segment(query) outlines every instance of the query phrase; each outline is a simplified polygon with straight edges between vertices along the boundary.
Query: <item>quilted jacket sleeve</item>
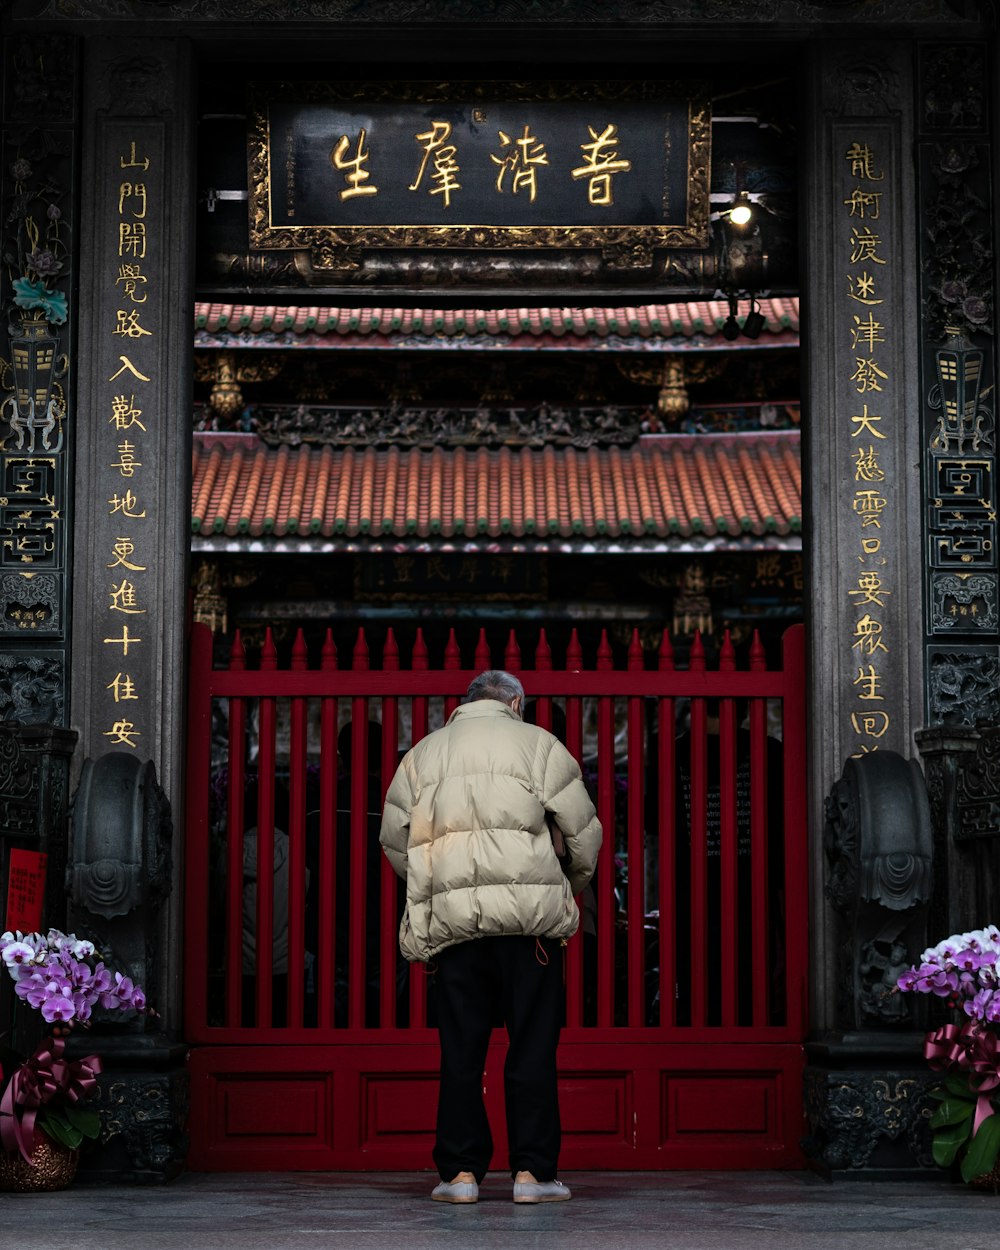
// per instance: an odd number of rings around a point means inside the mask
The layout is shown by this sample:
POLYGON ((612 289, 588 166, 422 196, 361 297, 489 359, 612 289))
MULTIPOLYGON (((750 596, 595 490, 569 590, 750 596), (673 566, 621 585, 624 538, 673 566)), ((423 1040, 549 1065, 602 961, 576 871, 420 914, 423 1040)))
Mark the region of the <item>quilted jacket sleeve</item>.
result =
POLYGON ((410 815, 413 804, 413 796, 408 772, 406 766, 408 759, 404 758, 397 769, 386 795, 380 834, 380 842, 391 865, 396 873, 405 880, 407 873, 407 852, 409 835, 410 815))
POLYGON ((593 875, 602 841, 602 828, 593 804, 583 783, 579 766, 571 754, 558 740, 554 739, 545 763, 542 800, 545 809, 552 815, 563 834, 569 856, 568 876, 574 895, 581 891, 593 875))

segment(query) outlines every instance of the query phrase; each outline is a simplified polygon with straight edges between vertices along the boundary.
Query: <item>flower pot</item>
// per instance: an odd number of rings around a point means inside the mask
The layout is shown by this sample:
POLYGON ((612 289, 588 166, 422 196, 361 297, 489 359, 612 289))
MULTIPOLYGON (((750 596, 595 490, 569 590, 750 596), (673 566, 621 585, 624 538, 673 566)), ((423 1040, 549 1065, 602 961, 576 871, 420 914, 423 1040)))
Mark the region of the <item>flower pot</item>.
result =
POLYGON ((0 1152, 0 1191, 15 1192, 54 1191, 68 1187, 74 1179, 79 1159, 79 1151, 70 1149, 53 1141, 41 1132, 37 1132, 30 1165, 19 1153, 0 1152))
POLYGON ((980 1191, 985 1191, 1000 1195, 1000 1161, 992 1169, 968 1182, 970 1188, 980 1191))

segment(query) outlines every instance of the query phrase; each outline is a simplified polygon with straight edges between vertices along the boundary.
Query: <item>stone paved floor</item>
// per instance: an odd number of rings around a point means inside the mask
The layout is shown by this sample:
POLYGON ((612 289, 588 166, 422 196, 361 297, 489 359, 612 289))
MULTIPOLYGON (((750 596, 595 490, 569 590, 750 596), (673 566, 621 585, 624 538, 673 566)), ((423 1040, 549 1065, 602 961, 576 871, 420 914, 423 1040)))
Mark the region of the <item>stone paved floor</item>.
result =
POLYGON ((882 1250, 1000 1250, 1000 1198, 951 1185, 936 1173, 919 1182, 843 1182, 831 1185, 808 1173, 566 1173, 563 1178, 575 1192, 572 1202, 542 1206, 514 1206, 507 1176, 491 1174, 476 1206, 459 1207, 430 1202, 427 1195, 436 1178, 429 1174, 186 1174, 169 1187, 143 1188, 82 1185, 51 1195, 0 1195, 0 1250, 315 1250, 564 1250, 882 1250))

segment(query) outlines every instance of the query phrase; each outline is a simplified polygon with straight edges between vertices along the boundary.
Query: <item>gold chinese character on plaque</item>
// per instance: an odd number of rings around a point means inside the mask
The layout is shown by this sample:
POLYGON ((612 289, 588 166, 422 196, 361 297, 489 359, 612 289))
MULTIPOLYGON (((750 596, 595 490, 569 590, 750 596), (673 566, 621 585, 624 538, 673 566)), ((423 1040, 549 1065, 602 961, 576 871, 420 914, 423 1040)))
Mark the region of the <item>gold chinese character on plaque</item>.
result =
POLYGON ((378 191, 377 185, 368 182, 371 175, 367 167, 370 154, 365 148, 366 129, 361 127, 354 156, 347 158, 350 141, 347 135, 341 135, 336 145, 330 153, 330 161, 334 167, 344 173, 348 188, 339 192, 342 201, 359 196, 377 195, 378 191))
POLYGON ((632 166, 630 161, 619 157, 617 150, 617 126, 609 123, 599 135, 594 127, 587 125, 592 142, 579 144, 584 156, 584 163, 570 172, 574 180, 588 178, 588 204, 604 206, 613 204, 612 176, 631 170, 632 166))
POLYGON ((503 193, 506 174, 511 174, 510 189, 512 194, 517 194, 523 187, 528 190, 530 203, 535 201, 537 188, 537 170, 539 166, 548 165, 548 156, 543 143, 530 133, 530 126, 525 123, 523 136, 515 141, 503 131, 498 131, 502 151, 501 155, 491 154, 491 161, 499 167, 496 183, 496 191, 503 193))
POLYGON ((456 145, 448 142, 452 133, 451 122, 433 121, 429 130, 416 134, 414 139, 423 146, 423 156, 415 181, 407 187, 412 193, 419 190, 429 163, 433 162, 433 172, 429 180, 429 194, 441 196, 445 207, 449 206, 452 193, 462 188, 456 177, 460 171, 456 145))

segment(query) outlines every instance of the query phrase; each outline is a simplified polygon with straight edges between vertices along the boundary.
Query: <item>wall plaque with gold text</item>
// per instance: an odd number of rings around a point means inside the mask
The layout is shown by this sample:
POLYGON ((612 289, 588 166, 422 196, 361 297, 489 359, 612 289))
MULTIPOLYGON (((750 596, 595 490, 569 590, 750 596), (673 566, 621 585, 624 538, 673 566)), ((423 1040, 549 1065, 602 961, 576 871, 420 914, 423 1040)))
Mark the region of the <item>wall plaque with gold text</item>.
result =
POLYGON ((251 247, 258 249, 345 247, 504 248, 604 247, 624 243, 654 247, 704 247, 708 242, 711 106, 690 84, 638 83, 528 85, 513 83, 392 84, 274 84, 254 86, 249 144, 249 202, 251 247))

